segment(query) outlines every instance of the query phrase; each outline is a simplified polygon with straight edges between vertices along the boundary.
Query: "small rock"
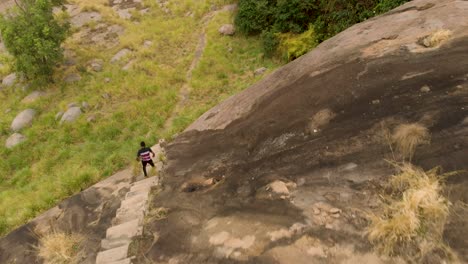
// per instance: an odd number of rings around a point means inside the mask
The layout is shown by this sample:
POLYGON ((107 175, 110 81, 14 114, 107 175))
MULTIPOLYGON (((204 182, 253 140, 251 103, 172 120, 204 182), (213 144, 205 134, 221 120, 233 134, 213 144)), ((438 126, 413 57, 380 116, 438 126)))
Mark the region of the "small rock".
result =
POLYGON ((82 106, 83 110, 88 110, 90 107, 89 103, 85 101, 83 103, 82 101, 82 106))
POLYGON ((112 80, 109 78, 105 78, 104 81, 106 83, 108 83, 112 80))
POLYGON ((35 117, 36 113, 36 111, 32 109, 26 109, 16 116, 11 125, 11 129, 16 132, 22 129, 31 125, 34 117, 35 117))
POLYGON ((69 103, 67 106, 67 108, 78 107, 79 107, 79 104, 75 102, 71 102, 73 103, 69 103))
POLYGON ((333 229, 333 225, 329 223, 328 222, 325 226, 326 229, 333 229))
POLYGON ((381 103, 381 101, 377 99, 378 100, 373 100, 372 103, 373 105, 377 105, 381 103))
POLYGON ((108 93, 103 93, 102 96, 102 98, 107 100, 111 99, 111 95, 108 93))
POLYGON ((39 91, 34 91, 27 96, 20 102, 25 103, 32 103, 36 101, 40 98, 46 95, 44 94, 46 93, 39 91))
POLYGON ((64 113, 60 121, 61 124, 65 122, 68 123, 70 123, 76 120, 82 113, 80 107, 71 107, 64 113))
POLYGON ((9 137, 6 141, 5 146, 6 148, 10 149, 19 144, 25 141, 26 139, 27 138, 23 135, 18 133, 15 133, 9 137))
POLYGON ((57 121, 58 120, 63 116, 64 112, 63 111, 59 111, 55 116, 55 120, 57 121))
POLYGON ((141 15, 142 14, 143 15, 149 13, 150 9, 148 8, 144 8, 146 9, 143 9, 139 11, 141 15))
POLYGON ((235 33, 235 29, 234 25, 230 24, 223 24, 218 30, 219 33, 223 35, 230 36, 234 35, 235 33))
POLYGON ((264 74, 266 72, 267 68, 263 67, 262 67, 260 68, 259 68, 254 71, 254 75, 256 76, 264 74))
POLYGON ((127 71, 130 70, 130 69, 134 63, 136 61, 132 60, 129 62, 123 67, 122 68, 123 71, 127 71))
POLYGON ((121 60, 121 59, 125 57, 131 53, 131 50, 126 48, 121 50, 113 56, 110 62, 113 63, 114 63, 121 60))
POLYGON ((16 73, 12 73, 8 75, 2 80, 2 86, 5 87, 9 87, 13 86, 16 82, 17 81, 17 77, 16 73))
POLYGON ((277 194, 282 194, 289 195, 289 191, 286 185, 283 181, 275 181, 271 183, 267 186, 271 189, 271 191, 277 194))
POLYGON ((342 216, 338 213, 336 214, 335 214, 330 215, 334 218, 339 218, 342 216))
POLYGON ((117 11, 118 16, 123 19, 127 19, 128 20, 132 18, 132 13, 130 13, 136 9, 134 8, 130 8, 126 9, 122 9, 117 11))
POLYGON ((96 119, 97 118, 93 115, 92 115, 87 118, 87 122, 91 123, 95 121, 96 119))
POLYGON ((232 47, 228 47, 228 52, 231 53, 233 52, 233 48, 232 47))
POLYGON ((81 76, 77 73, 70 73, 72 74, 68 74, 64 79, 64 82, 68 83, 72 83, 77 82, 81 80, 81 76))
POLYGON ((152 46, 153 44, 153 42, 149 40, 145 40, 143 44, 144 47, 148 48, 152 46))
POLYGON ((341 210, 337 208, 332 208, 328 211, 332 214, 336 214, 341 213, 341 210))
POLYGON ((426 85, 424 86, 420 89, 421 92, 426 93, 430 92, 431 90, 429 86, 426 85))
POLYGON ((91 69, 92 70, 96 72, 101 72, 103 68, 103 60, 99 59, 95 59, 89 62, 89 66, 91 69))
POLYGON ((314 206, 313 208, 312 206, 312 208, 314 215, 320 215, 321 212, 320 209, 314 206))
POLYGON ((12 110, 11 108, 7 108, 4 112, 6 114, 10 113, 12 110))

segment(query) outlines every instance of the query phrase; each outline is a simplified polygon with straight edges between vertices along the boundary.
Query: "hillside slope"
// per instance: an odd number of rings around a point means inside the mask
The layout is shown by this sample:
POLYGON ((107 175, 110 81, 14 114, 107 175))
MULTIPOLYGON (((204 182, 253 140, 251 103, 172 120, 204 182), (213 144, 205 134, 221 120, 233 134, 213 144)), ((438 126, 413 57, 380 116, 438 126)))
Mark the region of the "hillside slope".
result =
MULTIPOLYGON (((167 147, 168 161, 164 176, 164 190, 153 198, 152 209, 167 208, 167 218, 147 219, 146 236, 139 241, 139 263, 227 263, 397 263, 403 260, 383 258, 377 255, 365 235, 370 213, 380 211, 381 202, 379 198, 388 178, 397 171, 386 160, 401 161, 400 153, 390 151, 392 143, 386 135, 402 124, 418 124, 429 129, 432 142, 417 148, 413 163, 427 170, 440 165, 446 171, 467 170, 468 160, 468 2, 448 0, 435 2, 422 0, 409 3, 389 13, 355 26, 327 41, 308 54, 276 71, 265 79, 207 112, 167 147)), ((453 205, 442 239, 456 252, 462 263, 468 262, 466 191, 468 187, 466 171, 449 178, 445 192, 453 205)), ((425 263, 441 263, 443 256, 440 252, 429 252, 421 261, 425 263)))

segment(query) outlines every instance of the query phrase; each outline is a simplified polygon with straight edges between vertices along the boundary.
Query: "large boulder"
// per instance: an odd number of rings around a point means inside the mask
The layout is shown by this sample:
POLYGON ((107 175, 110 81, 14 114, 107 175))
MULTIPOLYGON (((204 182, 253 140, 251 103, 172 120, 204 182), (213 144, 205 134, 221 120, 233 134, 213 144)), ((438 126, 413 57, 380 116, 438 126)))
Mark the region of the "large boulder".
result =
POLYGON ((26 137, 23 135, 19 133, 14 133, 6 140, 5 147, 10 149, 23 142, 26 140, 26 137))
POLYGON ((82 113, 81 108, 77 106, 72 106, 74 107, 70 107, 62 116, 60 121, 61 125, 63 123, 71 123, 75 121, 82 113))
POLYGON ((15 132, 20 130, 31 125, 36 114, 36 111, 33 109, 27 109, 23 111, 16 116, 11 125, 11 130, 15 131, 15 132))

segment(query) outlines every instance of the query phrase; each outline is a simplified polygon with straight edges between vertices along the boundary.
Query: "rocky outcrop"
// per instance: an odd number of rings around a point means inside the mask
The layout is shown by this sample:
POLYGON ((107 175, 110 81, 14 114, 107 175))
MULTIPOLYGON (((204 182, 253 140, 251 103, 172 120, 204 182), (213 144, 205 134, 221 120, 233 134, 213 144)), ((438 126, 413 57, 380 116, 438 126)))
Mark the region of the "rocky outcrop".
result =
POLYGON ((27 109, 23 111, 16 116, 11 125, 11 130, 12 130, 16 132, 26 127, 31 126, 31 125, 36 114, 36 111, 33 109, 27 109))

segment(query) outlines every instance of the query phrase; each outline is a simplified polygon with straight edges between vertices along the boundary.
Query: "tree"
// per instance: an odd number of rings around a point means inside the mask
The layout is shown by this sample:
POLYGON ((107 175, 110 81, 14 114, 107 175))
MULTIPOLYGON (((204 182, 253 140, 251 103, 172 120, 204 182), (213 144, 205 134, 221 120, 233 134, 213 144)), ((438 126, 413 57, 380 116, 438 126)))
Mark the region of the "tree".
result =
POLYGON ((21 0, 21 2, 16 2, 17 6, 5 15, 0 16, 0 29, 3 40, 8 52, 15 58, 14 67, 17 72, 23 73, 26 78, 30 80, 36 80, 51 81, 55 67, 59 63, 63 60, 63 50, 60 46, 66 38, 70 27, 68 22, 60 21, 54 17, 53 8, 55 6, 63 4, 63 0, 21 0))

